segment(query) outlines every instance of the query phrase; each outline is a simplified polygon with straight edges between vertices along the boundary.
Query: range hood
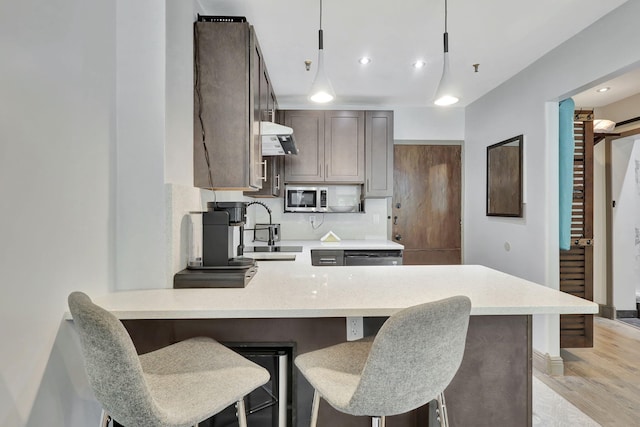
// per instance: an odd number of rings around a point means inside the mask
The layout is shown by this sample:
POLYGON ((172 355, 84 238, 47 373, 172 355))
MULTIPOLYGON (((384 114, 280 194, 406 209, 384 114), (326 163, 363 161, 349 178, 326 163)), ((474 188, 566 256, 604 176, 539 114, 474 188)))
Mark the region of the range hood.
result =
POLYGON ((262 144, 262 156, 268 156, 298 154, 298 151, 293 136, 293 130, 292 128, 275 123, 266 121, 262 121, 260 124, 262 144))

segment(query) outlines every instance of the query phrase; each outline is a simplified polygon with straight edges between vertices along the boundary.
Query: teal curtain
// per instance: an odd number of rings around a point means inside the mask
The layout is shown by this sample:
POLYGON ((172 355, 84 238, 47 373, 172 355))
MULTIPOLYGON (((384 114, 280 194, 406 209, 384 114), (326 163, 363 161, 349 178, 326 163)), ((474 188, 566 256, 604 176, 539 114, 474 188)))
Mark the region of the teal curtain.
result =
POLYGON ((559 107, 559 246, 560 250, 569 250, 571 245, 571 216, 573 195, 574 151, 574 132, 573 127, 575 104, 573 100, 570 98, 560 102, 559 107))

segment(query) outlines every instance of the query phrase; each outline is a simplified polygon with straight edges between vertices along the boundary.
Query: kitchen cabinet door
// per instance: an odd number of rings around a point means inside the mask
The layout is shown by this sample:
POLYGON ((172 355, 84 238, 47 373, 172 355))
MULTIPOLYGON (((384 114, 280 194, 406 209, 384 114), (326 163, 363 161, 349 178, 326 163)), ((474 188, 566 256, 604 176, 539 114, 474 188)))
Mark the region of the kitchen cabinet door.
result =
POLYGON ((325 175, 324 182, 348 183, 363 184, 365 175, 364 169, 365 163, 364 159, 365 141, 364 122, 365 116, 363 111, 325 111, 324 121, 325 129, 324 147, 325 175))
POLYGON ((245 191, 244 195, 249 197, 264 198, 283 197, 284 179, 283 173, 284 171, 284 160, 285 156, 267 156, 262 158, 266 165, 266 179, 263 184, 262 189, 253 192, 245 191))
POLYGON ((325 129, 324 120, 324 112, 312 110, 292 110, 284 112, 285 120, 285 125, 294 129, 294 136, 298 150, 298 154, 285 156, 285 182, 302 183, 311 183, 324 182, 325 175, 324 150, 325 129))
POLYGON ((264 119, 268 105, 269 87, 266 78, 266 68, 260 47, 254 32, 252 30, 252 40, 251 50, 253 55, 252 66, 252 76, 251 83, 254 100, 253 108, 252 137, 252 141, 251 146, 253 162, 252 175, 252 186, 261 189, 266 178, 266 166, 262 156, 262 148, 260 130, 260 122, 264 119))
POLYGON ((286 156, 285 165, 285 183, 339 183, 362 184, 364 180, 364 111, 327 111, 305 110, 291 110, 285 112, 285 125, 293 128, 296 142, 299 152, 297 156, 286 156))
POLYGON ((252 27, 248 23, 226 22, 195 22, 194 46, 195 50, 194 69, 196 83, 194 101, 194 186, 203 188, 256 190, 262 187, 261 141, 259 134, 259 122, 261 117, 260 76, 264 62, 252 27))
POLYGON ((365 114, 365 150, 366 166, 365 197, 393 197, 393 191, 393 111, 367 111, 365 114))

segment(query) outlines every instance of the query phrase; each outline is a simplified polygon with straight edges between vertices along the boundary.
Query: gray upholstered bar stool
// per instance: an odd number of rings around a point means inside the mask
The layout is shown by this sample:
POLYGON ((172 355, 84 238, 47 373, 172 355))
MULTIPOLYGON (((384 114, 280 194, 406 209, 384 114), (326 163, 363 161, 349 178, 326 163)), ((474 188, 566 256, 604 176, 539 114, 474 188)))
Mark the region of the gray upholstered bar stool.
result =
POLYGON ((94 304, 85 293, 75 292, 68 296, 69 307, 80 338, 89 380, 96 397, 108 414, 119 423, 127 427, 185 427, 192 426, 214 415, 233 403, 237 403, 237 413, 240 427, 247 426, 243 397, 269 380, 269 372, 210 338, 201 337, 189 339, 149 353, 138 356, 130 337, 123 325, 114 315, 94 304))
POLYGON ((438 412, 441 425, 447 427, 448 421, 443 392, 453 378, 461 363, 465 346, 471 303, 464 295, 449 298, 404 309, 387 319, 375 337, 340 344, 300 355, 294 362, 315 390, 312 412, 311 427, 315 426, 317 422, 319 399, 323 398, 336 409, 347 414, 374 417, 371 424, 384 426, 386 416, 405 413, 436 399, 438 404, 438 412))

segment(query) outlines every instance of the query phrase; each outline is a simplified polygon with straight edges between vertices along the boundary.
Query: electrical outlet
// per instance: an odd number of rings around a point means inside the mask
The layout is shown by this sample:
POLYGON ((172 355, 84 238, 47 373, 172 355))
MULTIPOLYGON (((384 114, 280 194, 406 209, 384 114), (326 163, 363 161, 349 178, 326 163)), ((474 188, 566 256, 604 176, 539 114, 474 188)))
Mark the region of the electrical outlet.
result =
POLYGON ((314 215, 310 215, 309 218, 309 222, 313 225, 315 222, 315 217, 314 215))
POLYGON ((363 327, 363 317, 346 317, 347 337, 347 341, 352 341, 357 340, 363 338, 364 334, 363 327))

